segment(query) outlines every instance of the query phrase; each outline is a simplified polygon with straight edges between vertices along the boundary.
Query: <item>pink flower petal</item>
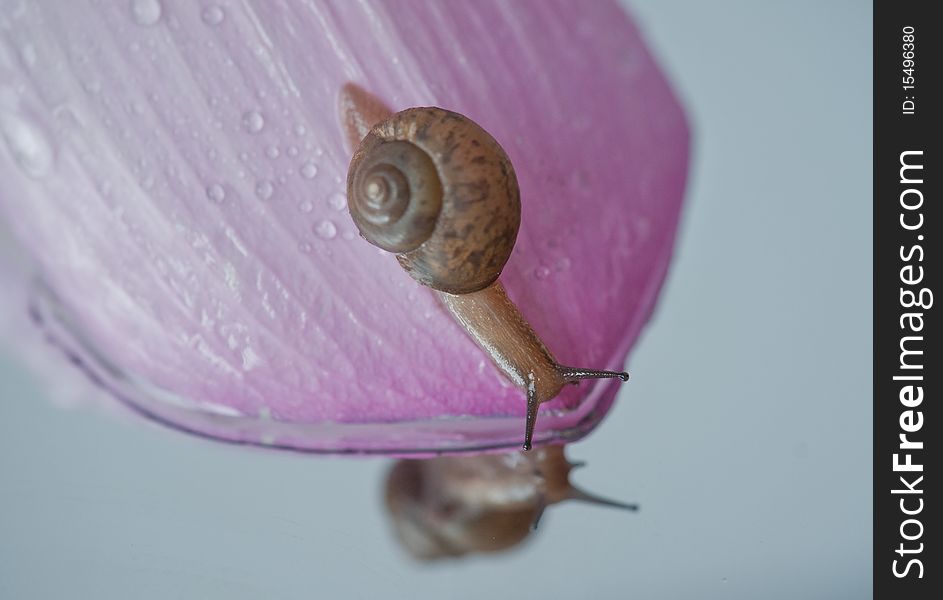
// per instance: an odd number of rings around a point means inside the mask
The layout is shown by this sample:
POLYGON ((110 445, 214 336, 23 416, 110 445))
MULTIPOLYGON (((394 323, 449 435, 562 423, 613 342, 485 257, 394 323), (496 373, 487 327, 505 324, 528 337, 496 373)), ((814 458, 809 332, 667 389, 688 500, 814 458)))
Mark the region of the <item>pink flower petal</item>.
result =
MULTIPOLYGON (((525 401, 423 287, 414 283, 393 258, 360 239, 346 210, 344 184, 349 156, 335 109, 341 85, 354 81, 397 109, 432 104, 463 113, 478 122, 502 144, 516 166, 524 211, 516 249, 501 278, 511 296, 561 362, 584 367, 619 369, 653 306, 670 257, 686 178, 688 133, 683 111, 630 21, 613 2, 287 2, 203 3, 138 0, 127 3, 20 3, 3 1, 0 33, 0 215, 35 258, 52 295, 40 302, 40 314, 57 339, 111 390, 147 414, 188 430, 224 439, 322 451, 393 452, 464 450, 520 445, 525 401)), ((617 390, 615 382, 582 383, 542 408, 537 440, 571 439, 587 432, 604 416, 617 390)))

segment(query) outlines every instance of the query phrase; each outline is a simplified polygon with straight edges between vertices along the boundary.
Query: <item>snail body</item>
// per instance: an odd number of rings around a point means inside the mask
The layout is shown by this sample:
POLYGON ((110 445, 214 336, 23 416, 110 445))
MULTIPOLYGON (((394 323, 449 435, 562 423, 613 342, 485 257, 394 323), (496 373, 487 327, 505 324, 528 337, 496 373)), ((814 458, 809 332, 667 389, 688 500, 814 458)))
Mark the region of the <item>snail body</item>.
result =
POLYGON ((560 365, 506 293, 498 279, 513 250, 520 224, 521 211, 519 187, 512 164, 498 142, 480 126, 461 114, 435 107, 412 108, 394 113, 373 96, 351 83, 342 90, 339 104, 341 120, 351 147, 356 148, 348 169, 347 192, 349 211, 362 236, 372 244, 395 254, 399 263, 417 282, 434 290, 445 307, 506 377, 525 392, 527 398, 524 449, 530 450, 539 404, 556 397, 565 384, 592 378, 629 378, 626 372, 579 369, 560 365))

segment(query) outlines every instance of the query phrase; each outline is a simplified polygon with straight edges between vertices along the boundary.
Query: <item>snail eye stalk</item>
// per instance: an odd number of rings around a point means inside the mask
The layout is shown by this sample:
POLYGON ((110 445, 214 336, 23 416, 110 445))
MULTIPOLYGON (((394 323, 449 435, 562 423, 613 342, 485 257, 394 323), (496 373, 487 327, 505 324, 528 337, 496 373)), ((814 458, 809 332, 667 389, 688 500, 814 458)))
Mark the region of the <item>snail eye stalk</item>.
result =
MULTIPOLYGON (((562 366, 558 365, 556 369, 560 377, 567 383, 574 383, 586 379, 608 379, 617 378, 624 382, 630 380, 629 372, 621 372, 604 370, 584 369, 562 366)), ((522 447, 524 451, 532 450, 532 440, 540 402, 539 401, 533 377, 531 375, 527 387, 527 411, 525 425, 525 439, 522 447)))
POLYGON ((566 381, 571 382, 587 379, 595 379, 618 378, 624 382, 629 381, 630 377, 629 372, 622 372, 602 370, 582 369, 561 366, 559 368, 561 374, 566 381))

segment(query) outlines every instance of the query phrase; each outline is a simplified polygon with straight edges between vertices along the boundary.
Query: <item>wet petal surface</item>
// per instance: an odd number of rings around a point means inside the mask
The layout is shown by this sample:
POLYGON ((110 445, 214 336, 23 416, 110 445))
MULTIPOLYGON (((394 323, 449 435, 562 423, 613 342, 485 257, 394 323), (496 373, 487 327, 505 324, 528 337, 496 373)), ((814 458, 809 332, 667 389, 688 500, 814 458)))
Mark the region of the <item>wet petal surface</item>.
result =
MULTIPOLYGON (((653 307, 671 253, 687 171, 688 131, 682 111, 630 20, 610 2, 420 3, 181 2, 138 0, 125 3, 34 3, 3 0, 0 27, 0 216, 35 259, 50 293, 43 302, 47 325, 59 318, 58 335, 112 390, 151 415, 195 432, 234 440, 327 451, 392 451, 470 449, 520 444, 524 395, 508 384, 427 290, 416 285, 391 256, 360 240, 347 212, 344 184, 350 154, 336 113, 341 85, 353 80, 395 109, 435 104, 475 119, 503 145, 518 172, 523 208, 521 232, 501 282, 562 364, 619 369, 653 307)), ((615 393, 615 382, 584 383, 547 404, 538 423, 538 440, 582 435, 604 415, 615 393)))

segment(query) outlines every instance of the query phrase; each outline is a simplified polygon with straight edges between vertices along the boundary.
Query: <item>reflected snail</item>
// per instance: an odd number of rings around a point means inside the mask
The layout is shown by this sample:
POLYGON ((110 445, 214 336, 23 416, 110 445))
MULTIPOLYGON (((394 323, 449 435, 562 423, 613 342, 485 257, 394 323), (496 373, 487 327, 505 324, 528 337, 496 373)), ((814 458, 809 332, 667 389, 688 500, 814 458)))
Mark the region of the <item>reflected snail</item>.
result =
POLYGON ((474 553, 489 553, 510 549, 523 541, 535 530, 545 508, 563 501, 572 500, 635 511, 638 505, 612 501, 585 492, 569 482, 571 471, 584 463, 570 463, 565 456, 563 446, 548 445, 526 454, 520 452, 474 456, 446 456, 425 460, 402 460, 397 462, 389 473, 385 488, 385 503, 397 540, 418 560, 432 560, 474 553))
POLYGON ((370 243, 395 255, 399 263, 415 280, 433 290, 450 313, 510 381, 526 393, 527 408, 523 449, 530 450, 539 405, 557 396, 564 385, 584 379, 617 378, 628 381, 629 373, 575 368, 559 364, 510 299, 498 279, 513 250, 520 223, 521 209, 519 188, 512 164, 499 143, 481 127, 461 114, 434 107, 410 108, 394 114, 372 95, 350 83, 341 92, 339 109, 350 147, 356 148, 348 170, 347 191, 349 211, 362 236, 370 243))

